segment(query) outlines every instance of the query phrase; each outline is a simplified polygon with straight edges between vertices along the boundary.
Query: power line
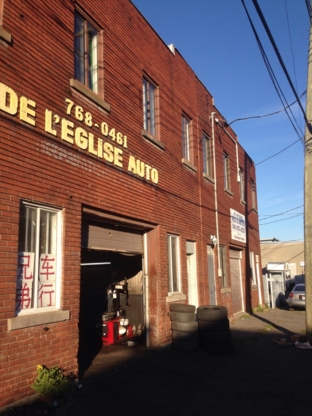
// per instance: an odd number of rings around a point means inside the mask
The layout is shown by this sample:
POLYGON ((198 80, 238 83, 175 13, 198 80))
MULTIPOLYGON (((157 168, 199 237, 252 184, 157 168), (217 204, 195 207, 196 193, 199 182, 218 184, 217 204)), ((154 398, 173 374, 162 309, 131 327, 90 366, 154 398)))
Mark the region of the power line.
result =
MULTIPOLYGON (((289 106, 280 86, 267 56, 265 52, 262 44, 253 23, 243 0, 241 0, 243 4, 246 13, 252 29, 258 45, 259 49, 272 82, 275 89, 284 107, 286 113, 293 127, 296 132, 299 139, 303 141, 302 139, 303 133, 300 135, 292 120, 291 119, 287 109, 289 109, 289 106), (287 107, 286 108, 285 103, 287 103, 287 107)), ((290 111, 292 116, 300 131, 301 130, 291 110, 290 111)), ((297 100, 301 106, 300 101, 296 95, 297 100)))
POLYGON ((310 131, 311 127, 310 124, 307 119, 305 112, 305 111, 302 106, 296 91, 286 68, 281 56, 276 44, 270 30, 259 6, 257 0, 252 0, 257 12, 264 27, 272 45, 275 52, 284 72, 286 77, 293 92, 295 96, 302 111, 305 122, 309 129, 310 131))
POLYGON ((261 227, 265 225, 277 222, 288 220, 292 218, 298 217, 299 216, 303 216, 303 214, 301 213, 294 215, 290 217, 274 221, 269 222, 262 224, 261 223, 261 227))
POLYGON ((301 138, 297 140, 285 148, 275 154, 274 154, 263 160, 257 163, 255 163, 255 167, 256 166, 276 156, 280 154, 298 142, 302 140, 301 138))
POLYGON ((280 213, 271 215, 266 215, 266 218, 260 219, 258 220, 261 221, 262 221, 272 217, 282 215, 294 210, 298 209, 303 207, 305 205, 301 205, 297 207, 296 207, 280 213))
MULTIPOLYGON (((229 123, 226 122, 227 126, 229 126, 235 122, 240 121, 248 120, 249 119, 262 118, 278 114, 285 111, 288 107, 289 108, 296 103, 297 103, 297 100, 296 100, 290 104, 282 109, 274 112, 263 115, 251 116, 248 117, 235 119, 229 123)), ((299 98, 300 98, 307 93, 306 92, 305 90, 300 96, 299 98)))

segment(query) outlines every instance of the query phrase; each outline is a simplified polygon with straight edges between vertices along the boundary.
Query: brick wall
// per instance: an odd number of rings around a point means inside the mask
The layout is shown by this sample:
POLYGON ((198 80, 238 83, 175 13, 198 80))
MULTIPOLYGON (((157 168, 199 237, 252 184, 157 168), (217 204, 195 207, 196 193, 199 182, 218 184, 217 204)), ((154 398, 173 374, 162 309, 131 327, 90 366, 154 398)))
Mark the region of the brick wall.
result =
MULTIPOLYGON (((211 234, 216 234, 214 195, 214 184, 203 177, 202 132, 212 135, 211 112, 216 112, 216 117, 223 118, 214 106, 212 97, 178 52, 172 53, 132 4, 129 0, 82 0, 79 4, 103 30, 104 42, 104 99, 112 108, 107 112, 70 87, 70 79, 74 77, 73 42, 74 14, 73 2, 69 0, 30 3, 23 3, 18 0, 5 1, 2 26, 13 38, 12 44, 0 41, 0 81, 14 90, 18 97, 24 96, 36 102, 35 126, 20 120, 20 106, 18 113, 12 115, 0 110, 0 262, 2 271, 0 289, 0 406, 32 394, 30 386, 35 376, 37 364, 59 365, 69 372, 77 373, 81 238, 82 206, 87 205, 99 210, 158 225, 155 299, 151 298, 157 319, 150 319, 153 330, 153 344, 158 345, 167 343, 172 339, 166 299, 168 295, 167 233, 180 235, 182 290, 187 295, 186 240, 196 241, 199 303, 209 304, 207 268, 207 248, 211 234), (20 200, 26 200, 61 208, 64 212, 62 287, 61 308, 70 311, 70 320, 9 331, 7 323, 14 315, 20 200), (74 123, 75 127, 82 126, 73 115, 66 114, 66 98, 90 112, 97 123, 105 122, 127 136, 128 148, 122 148, 122 169, 61 138, 60 124, 54 125, 56 136, 45 132, 45 109, 74 123), (142 73, 148 74, 159 87, 160 137, 164 150, 142 138, 142 73), (181 125, 182 112, 192 119, 193 164, 198 170, 193 170, 182 163, 181 125), (155 184, 128 171, 127 166, 130 155, 158 170, 160 180, 155 184)), ((240 202, 236 168, 236 146, 222 129, 216 126, 215 132, 220 243, 243 249, 243 281, 246 308, 258 304, 258 290, 250 288, 246 249, 260 255, 258 220, 257 213, 251 210, 251 191, 249 186, 245 205, 240 202), (231 241, 230 220, 230 207, 245 215, 248 223, 248 245, 231 241), (223 151, 227 152, 231 161, 231 195, 223 191, 223 151)), ((246 169, 247 177, 255 180, 255 166, 239 145, 239 165, 246 169)), ((231 293, 221 293, 220 280, 216 278, 218 303, 227 306, 231 316, 231 293)), ((91 129, 97 140, 100 135, 97 129, 91 129)), ((229 128, 230 133, 236 140, 234 132, 229 128)))

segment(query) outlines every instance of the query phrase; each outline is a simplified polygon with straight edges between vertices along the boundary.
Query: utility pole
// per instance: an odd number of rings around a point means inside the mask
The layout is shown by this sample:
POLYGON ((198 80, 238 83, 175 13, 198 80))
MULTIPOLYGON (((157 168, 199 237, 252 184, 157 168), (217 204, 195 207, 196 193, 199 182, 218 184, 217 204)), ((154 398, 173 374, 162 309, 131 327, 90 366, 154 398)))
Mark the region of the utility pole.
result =
POLYGON ((312 345, 312 127, 311 129, 312 121, 312 43, 312 39, 311 16, 310 17, 310 33, 309 38, 308 61, 307 95, 306 98, 306 114, 307 124, 305 130, 304 163, 304 241, 305 263, 305 277, 306 299, 306 334, 309 341, 312 345))

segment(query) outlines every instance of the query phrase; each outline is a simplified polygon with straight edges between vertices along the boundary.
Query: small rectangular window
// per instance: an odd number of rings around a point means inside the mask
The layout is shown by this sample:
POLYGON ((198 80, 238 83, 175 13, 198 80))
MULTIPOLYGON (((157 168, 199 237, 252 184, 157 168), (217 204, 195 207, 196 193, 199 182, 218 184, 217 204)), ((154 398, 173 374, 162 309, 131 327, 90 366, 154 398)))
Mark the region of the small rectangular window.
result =
POLYGON ((223 154, 224 172, 224 189, 227 190, 231 190, 230 175, 230 159, 228 154, 226 153, 223 154))
POLYGON ((240 199, 241 201, 245 201, 245 177, 244 170, 240 168, 239 171, 239 176, 240 180, 239 184, 240 190, 240 199))
POLYGON ((182 115, 182 147, 183 159, 191 163, 193 162, 193 156, 191 136, 191 120, 184 115, 182 115))
POLYGON ((203 160, 204 174, 212 178, 213 178, 213 162, 212 151, 211 140, 209 136, 204 133, 203 134, 202 138, 203 152, 203 160))
POLYGON ((168 292, 170 293, 181 292, 180 271, 179 241, 178 236, 172 235, 167 235, 168 253, 168 292))
POLYGON ((143 126, 144 130, 156 137, 156 87, 150 81, 143 77, 143 85, 142 83, 143 91, 143 126))
POLYGON ((221 282, 222 287, 224 288, 228 287, 228 281, 227 262, 226 251, 226 247, 222 245, 219 246, 220 265, 222 271, 221 282))
POLYGON ((254 180, 251 180, 251 184, 252 200, 252 209, 256 210, 257 212, 257 201, 256 190, 256 186, 254 180))
POLYGON ((43 311, 58 307, 60 303, 60 290, 61 234, 61 212, 53 209, 23 203, 21 207, 19 234, 16 286, 16 316, 22 312, 43 311))
POLYGON ((99 94, 99 76, 98 71, 99 67, 98 60, 99 62, 98 45, 98 31, 80 14, 76 10, 75 15, 74 40, 74 68, 75 78, 82 84, 94 92, 99 94))

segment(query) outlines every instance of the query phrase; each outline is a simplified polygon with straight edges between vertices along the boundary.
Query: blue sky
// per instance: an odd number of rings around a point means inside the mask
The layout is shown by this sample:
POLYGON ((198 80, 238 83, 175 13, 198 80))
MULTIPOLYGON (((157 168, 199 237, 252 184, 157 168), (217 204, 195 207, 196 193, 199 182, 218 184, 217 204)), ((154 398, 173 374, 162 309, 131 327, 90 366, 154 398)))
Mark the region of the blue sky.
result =
MULTIPOLYGON (((131 0, 166 44, 173 44, 178 50, 213 96, 215 104, 228 123, 239 118, 262 116, 282 110, 285 105, 295 102, 296 98, 278 60, 253 4, 252 0, 244 0, 247 8, 284 97, 284 105, 279 97, 267 70, 241 0, 131 0)), ((292 111, 294 128, 285 111, 269 117, 252 118, 242 121, 237 121, 231 125, 238 137, 240 143, 256 164, 260 239, 275 237, 283 241, 303 240, 304 234, 304 154, 302 140, 304 133, 304 118, 299 107, 296 103, 290 107, 292 111)), ((289 75, 304 108, 306 95, 309 28, 309 19, 305 0, 257 0, 269 27, 289 75)))

